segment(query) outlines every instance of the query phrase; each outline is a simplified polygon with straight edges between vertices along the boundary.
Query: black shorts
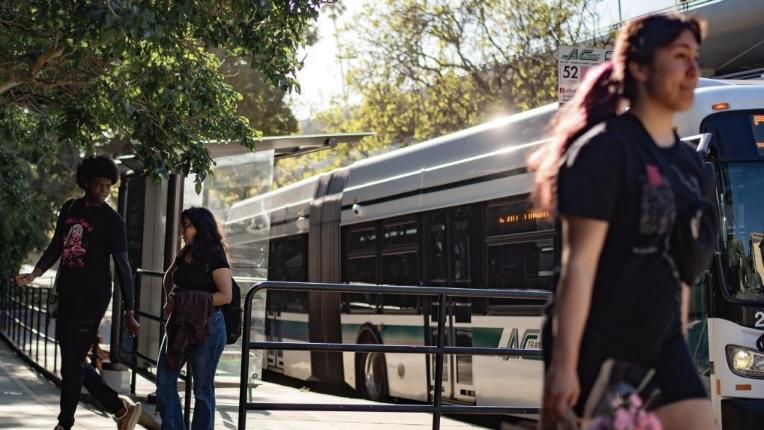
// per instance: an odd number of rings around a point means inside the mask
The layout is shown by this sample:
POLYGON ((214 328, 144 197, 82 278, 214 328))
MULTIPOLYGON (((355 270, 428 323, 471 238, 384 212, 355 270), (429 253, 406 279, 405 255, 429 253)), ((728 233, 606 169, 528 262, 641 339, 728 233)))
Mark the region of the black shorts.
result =
MULTIPOLYGON (((676 333, 666 340, 656 357, 648 363, 640 363, 643 367, 655 369, 655 373, 651 385, 660 390, 660 396, 653 405, 652 409, 665 405, 685 400, 707 398, 707 394, 691 356, 685 339, 681 333, 676 333)), ((628 361, 628 357, 619 357, 604 348, 596 347, 589 342, 583 341, 579 357, 578 374, 581 387, 581 393, 575 410, 578 415, 582 416, 586 402, 599 374, 603 362, 609 358, 618 358, 628 361)), ((552 353, 551 348, 553 344, 550 323, 544 326, 542 343, 544 355, 545 370, 551 362, 552 353)))

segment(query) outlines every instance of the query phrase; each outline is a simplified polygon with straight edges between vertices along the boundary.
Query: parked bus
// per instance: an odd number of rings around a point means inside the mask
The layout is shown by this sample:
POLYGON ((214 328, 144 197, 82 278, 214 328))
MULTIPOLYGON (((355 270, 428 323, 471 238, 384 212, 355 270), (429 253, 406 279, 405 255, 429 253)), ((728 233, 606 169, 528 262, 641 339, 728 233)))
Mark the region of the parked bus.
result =
MULTIPOLYGON (((559 264, 559 234, 551 214, 534 208, 530 200, 532 177, 524 164, 528 153, 548 141, 547 126, 558 107, 552 104, 354 163, 348 166, 233 205, 226 228, 234 264, 245 264, 252 253, 270 253, 267 274, 269 280, 524 289, 552 291, 555 266, 559 264), (268 240, 253 244, 252 232, 268 229, 268 240)), ((702 79, 692 110, 676 116, 676 130, 686 144, 693 145, 715 174, 717 202, 721 220, 721 241, 712 267, 693 290, 689 332, 690 350, 712 399, 719 429, 758 429, 764 420, 764 268, 762 257, 764 217, 764 82, 739 82, 702 79)), ((423 345, 431 342, 434 324, 431 298, 293 292, 267 295, 266 333, 269 340, 423 345)), ((268 351, 262 367, 297 379, 349 385, 369 399, 384 401, 390 397, 426 401, 431 399, 434 361, 418 355, 268 351)), ((445 357, 443 399, 470 404, 539 406, 542 389, 542 364, 540 360, 462 355, 445 357)), ((542 308, 535 302, 463 299, 449 306, 448 341, 451 345, 539 349, 542 308)))

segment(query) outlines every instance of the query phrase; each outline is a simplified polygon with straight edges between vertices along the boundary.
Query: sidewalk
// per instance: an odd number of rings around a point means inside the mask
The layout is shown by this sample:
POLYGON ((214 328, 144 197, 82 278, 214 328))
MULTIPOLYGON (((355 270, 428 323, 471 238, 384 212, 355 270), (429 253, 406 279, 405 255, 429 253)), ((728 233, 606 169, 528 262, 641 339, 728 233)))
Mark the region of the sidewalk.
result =
MULTIPOLYGON (((274 411, 248 411, 247 416, 247 429, 258 430, 357 430, 361 427, 365 430, 423 430, 431 428, 432 418, 431 414, 414 413, 344 412, 274 411)), ((355 399, 314 392, 268 382, 258 382, 258 386, 252 389, 252 402, 277 402, 301 404, 310 403, 349 404, 371 404, 372 402, 360 399, 355 399)), ((237 429, 238 403, 239 389, 232 387, 217 387, 216 392, 216 406, 215 429, 237 429)), ((441 418, 441 428, 451 430, 479 429, 480 427, 447 418, 441 418)), ((159 429, 159 415, 154 413, 154 406, 144 404, 144 417, 151 420, 141 420, 151 429, 159 429)), ((138 391, 154 388, 139 384, 138 391)))
MULTIPOLYGON (((4 341, 0 340, 0 429, 16 429, 35 430, 39 429, 52 430, 57 423, 57 418, 59 410, 59 389, 53 384, 25 364, 8 346, 4 341)), ((87 430, 106 429, 114 430, 117 426, 111 417, 89 405, 80 403, 75 416, 77 429, 87 430)))
MULTIPOLYGON (((59 389, 24 363, 7 345, 4 341, 0 340, 0 429, 53 430, 59 410, 59 389)), ((301 429, 322 430, 355 430, 360 427, 371 430, 392 430, 429 429, 432 421, 430 414, 334 412, 288 412, 252 411, 247 414, 247 428, 261 430, 296 430, 301 429)), ((301 403, 370 403, 360 399, 350 399, 307 391, 267 382, 263 382, 252 390, 253 401, 301 403)), ((221 387, 217 390, 216 429, 235 429, 237 424, 238 388, 221 387)), ((109 415, 99 411, 90 405, 80 402, 76 414, 75 428, 79 430, 115 429, 116 425, 109 415)), ((154 410, 154 406, 144 403, 144 416, 141 421, 151 428, 159 428, 159 416, 154 410)), ((478 427, 443 417, 441 429, 465 429, 478 427)), ((154 390, 153 384, 139 377, 138 393, 144 395, 154 390)))

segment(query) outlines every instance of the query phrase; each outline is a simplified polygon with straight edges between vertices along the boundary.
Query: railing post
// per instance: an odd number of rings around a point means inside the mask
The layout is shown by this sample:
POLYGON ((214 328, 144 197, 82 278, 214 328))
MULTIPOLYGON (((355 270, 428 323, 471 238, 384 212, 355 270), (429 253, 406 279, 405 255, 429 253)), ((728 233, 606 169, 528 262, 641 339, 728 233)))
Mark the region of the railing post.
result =
POLYGON ((247 400, 246 395, 249 382, 249 357, 250 343, 252 299, 259 286, 255 284, 246 296, 244 305, 243 324, 242 349, 241 364, 238 421, 238 430, 245 430, 246 426, 246 406, 247 400))
POLYGON ((445 293, 440 293, 439 298, 437 333, 437 347, 435 371, 435 384, 433 405, 435 409, 433 416, 432 430, 439 430, 440 426, 441 414, 440 409, 442 400, 443 378, 444 351, 446 324, 445 325, 447 305, 446 301, 447 297, 445 293))
POLYGON ((45 298, 44 302, 45 304, 45 326, 44 349, 44 368, 48 370, 48 343, 50 322, 49 313, 48 314, 47 304, 50 292, 50 290, 46 290, 45 298))
POLYGON ((34 333, 33 326, 32 322, 34 317, 33 313, 34 307, 33 308, 34 298, 34 290, 28 287, 27 298, 27 317, 25 323, 27 327, 28 337, 28 344, 29 356, 31 357, 33 353, 33 344, 34 346, 33 337, 34 333))
POLYGON ((42 299, 42 289, 38 289, 37 294, 38 298, 37 299, 35 308, 37 317, 36 326, 36 331, 37 335, 36 340, 36 346, 35 361, 39 363, 40 342, 41 326, 41 321, 42 299))
POLYGON ((21 329, 22 338, 20 350, 26 353, 27 345, 27 340, 29 336, 28 329, 29 329, 27 324, 28 316, 29 287, 28 286, 21 289, 21 312, 19 325, 21 329))
POLYGON ((35 289, 30 289, 28 293, 28 305, 27 312, 28 316, 27 329, 29 333, 28 335, 29 349, 29 356, 31 357, 33 353, 34 341, 33 342, 34 330, 33 324, 34 318, 34 305, 35 289))
MULTIPOLYGON (((13 341, 13 343, 17 348, 19 344, 19 325, 15 322, 19 320, 15 317, 17 317, 19 313, 18 306, 19 308, 19 303, 18 298, 12 297, 11 302, 11 307, 13 308, 13 312, 11 314, 11 334, 13 341)), ((11 296, 15 296, 19 292, 14 290, 11 294, 11 296)))
MULTIPOLYGON (((186 428, 190 428, 191 412, 191 396, 193 380, 192 373, 192 366, 190 360, 186 364, 186 377, 184 386, 185 390, 184 409, 184 419, 186 428)), ((212 418, 214 421, 214 416, 212 418)))

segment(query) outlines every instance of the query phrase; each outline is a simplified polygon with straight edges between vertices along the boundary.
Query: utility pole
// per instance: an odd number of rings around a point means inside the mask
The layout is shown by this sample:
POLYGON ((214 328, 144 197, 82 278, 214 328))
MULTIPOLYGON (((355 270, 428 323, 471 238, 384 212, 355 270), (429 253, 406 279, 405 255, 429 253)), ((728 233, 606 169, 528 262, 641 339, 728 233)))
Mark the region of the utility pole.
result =
POLYGON ((619 19, 619 23, 623 23, 622 12, 621 0, 618 0, 618 7, 619 19))

